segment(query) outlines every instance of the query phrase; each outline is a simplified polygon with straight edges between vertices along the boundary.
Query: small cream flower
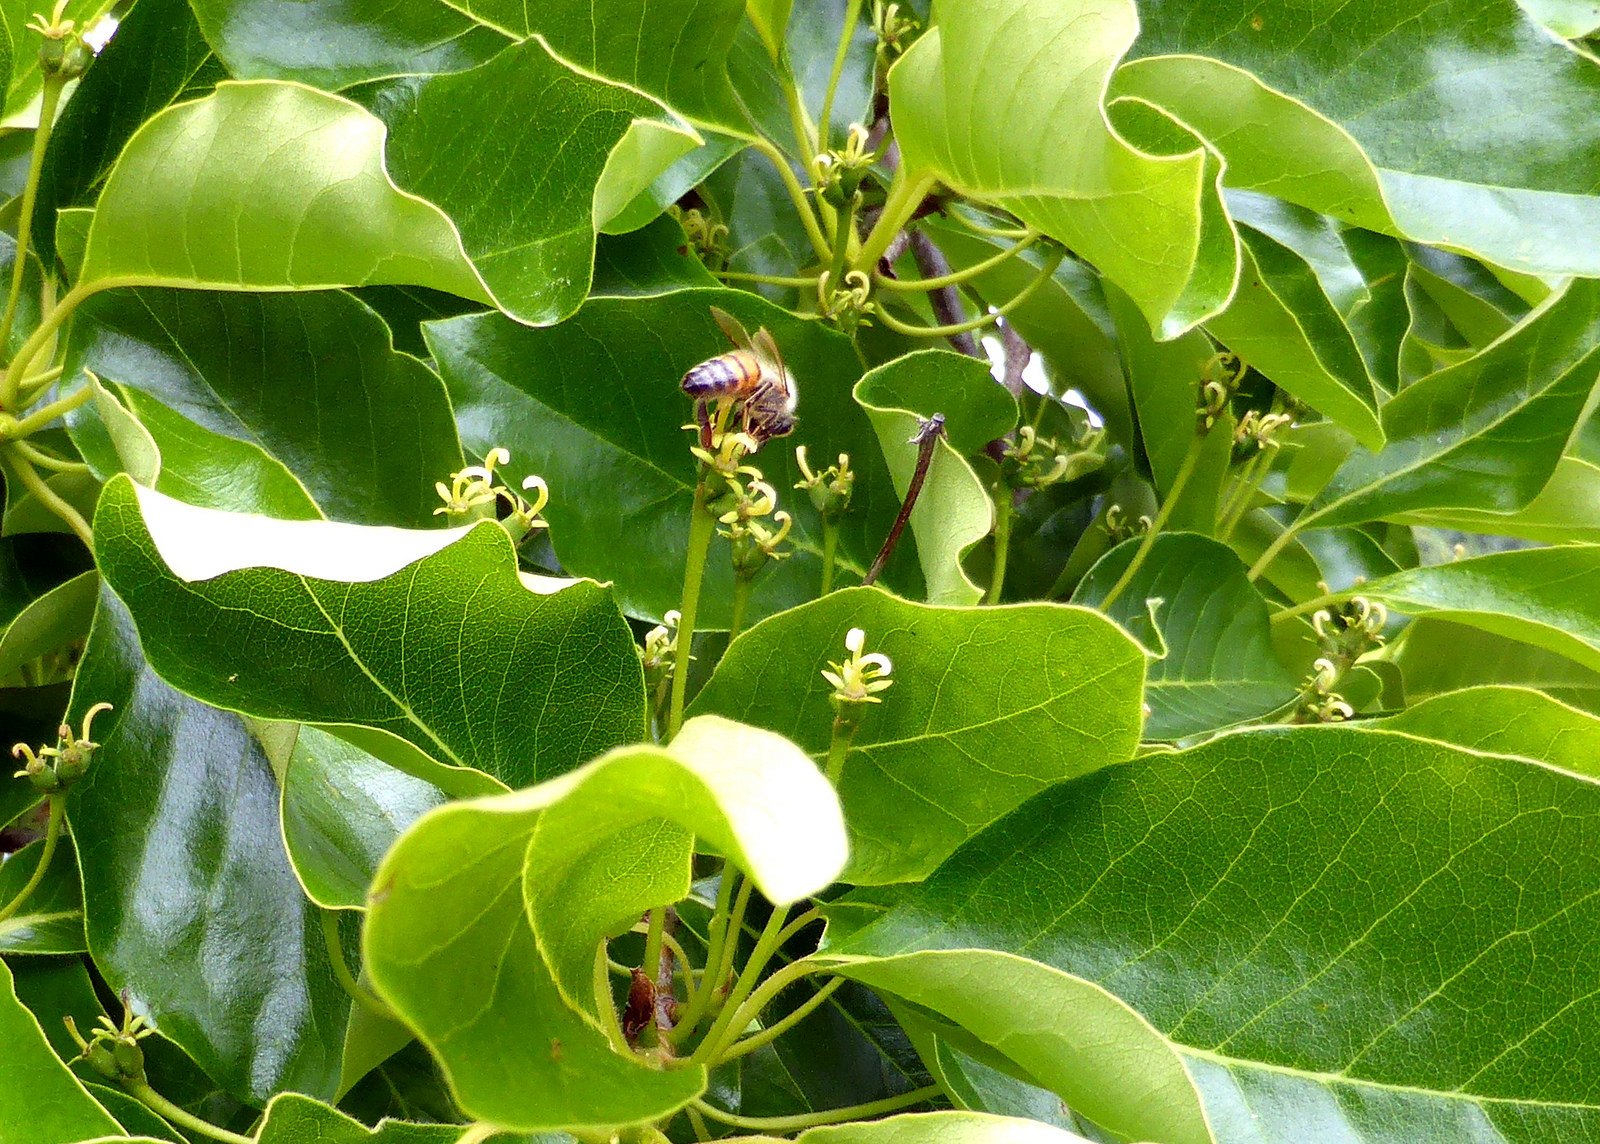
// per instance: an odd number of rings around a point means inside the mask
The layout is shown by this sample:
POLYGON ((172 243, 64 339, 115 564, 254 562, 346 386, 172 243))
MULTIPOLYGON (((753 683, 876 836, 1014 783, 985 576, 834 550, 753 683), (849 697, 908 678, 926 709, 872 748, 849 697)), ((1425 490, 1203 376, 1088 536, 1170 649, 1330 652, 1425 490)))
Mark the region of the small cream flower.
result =
POLYGON ((845 644, 851 656, 842 663, 829 662, 829 669, 820 672, 834 689, 832 698, 839 703, 881 703, 876 693, 887 689, 894 682, 888 678, 893 669, 891 659, 880 653, 863 654, 865 634, 862 628, 851 628, 847 634, 845 644))
POLYGON ((494 502, 500 496, 495 485, 494 467, 511 461, 507 449, 497 447, 490 450, 483 465, 468 466, 452 475, 452 483, 448 487, 442 482, 436 482, 436 491, 446 505, 434 510, 434 515, 447 514, 453 516, 469 513, 479 506, 494 502))

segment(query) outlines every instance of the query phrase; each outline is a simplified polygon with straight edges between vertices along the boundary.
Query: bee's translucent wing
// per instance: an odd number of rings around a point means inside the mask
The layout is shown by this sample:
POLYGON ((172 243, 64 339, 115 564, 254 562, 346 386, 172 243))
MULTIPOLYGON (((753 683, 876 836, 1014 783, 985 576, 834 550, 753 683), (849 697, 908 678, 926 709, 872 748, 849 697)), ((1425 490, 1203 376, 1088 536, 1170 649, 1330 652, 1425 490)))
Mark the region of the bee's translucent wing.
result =
POLYGON ((754 336, 751 347, 753 351, 774 367, 787 398, 788 405, 792 408, 796 397, 795 385, 793 376, 787 369, 775 340, 764 326, 754 336))
POLYGON ((737 348, 744 349, 751 349, 752 339, 739 321, 729 313, 713 305, 710 309, 712 315, 724 333, 737 348))

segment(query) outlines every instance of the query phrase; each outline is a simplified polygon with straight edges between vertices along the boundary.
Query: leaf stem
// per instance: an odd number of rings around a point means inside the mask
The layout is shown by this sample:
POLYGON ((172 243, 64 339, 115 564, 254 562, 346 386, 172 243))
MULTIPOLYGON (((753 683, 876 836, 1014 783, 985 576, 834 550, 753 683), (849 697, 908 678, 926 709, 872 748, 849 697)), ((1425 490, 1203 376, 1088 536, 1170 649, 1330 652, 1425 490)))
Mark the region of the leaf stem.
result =
POLYGON ((860 19, 862 0, 848 0, 844 20, 821 108, 818 129, 817 147, 819 151, 827 148, 830 129, 832 108, 851 44, 860 19))
POLYGON ((938 442, 945 435, 943 414, 936 413, 930 418, 920 423, 917 435, 912 439, 919 447, 915 468, 900 510, 871 566, 862 581, 863 586, 872 586, 881 574, 893 552, 918 500, 938 442))
POLYGON ((882 213, 855 258, 855 267, 871 274, 895 237, 911 219, 925 197, 937 183, 936 177, 930 174, 914 177, 908 176, 903 165, 896 170, 882 213))
POLYGON ((707 555, 715 529, 716 520, 707 509, 708 487, 703 474, 696 487, 691 516, 680 617, 676 638, 677 652, 674 658, 674 669, 666 738, 669 742, 681 728, 697 611, 707 555))
POLYGON ((748 272, 726 271, 715 271, 713 276, 730 281, 746 281, 783 287, 802 288, 814 288, 818 281, 818 277, 791 276, 777 276, 748 272))
POLYGON ((1197 465, 1203 451, 1206 434, 1197 432, 1192 439, 1177 473, 1155 517, 1128 566, 1097 607, 1104 613, 1127 587, 1151 550, 1158 535, 1168 519, 1197 465))
POLYGON ((23 379, 19 386, 18 408, 25 408, 49 385, 60 378, 64 371, 64 365, 56 365, 40 373, 23 379))
POLYGON ((876 284, 882 288, 894 292, 927 292, 965 283, 1008 261, 1032 245, 1039 238, 1039 232, 1030 229, 1019 242, 989 258, 958 271, 931 278, 899 279, 881 275, 876 276, 876 284))
POLYGON ((846 720, 842 714, 835 716, 832 727, 829 752, 826 767, 826 776, 831 784, 837 786, 840 777, 851 746, 857 725, 854 720, 846 720))
MULTIPOLYGON (((777 948, 788 917, 788 907, 775 907, 768 919, 766 925, 733 989, 725 1000, 722 1011, 691 1058, 691 1063, 708 1064, 714 1060, 718 1046, 728 1031, 737 1013, 741 1012, 745 1001, 755 988, 766 965, 777 948)), ((742 1032, 742 1028, 734 1027, 735 1033, 742 1032)))
MULTIPOLYGON (((14 263, 6 305, 0 320, 0 352, 4 352, 10 337, 20 296, 31 239, 31 225, 44 157, 54 124, 55 115, 62 91, 67 81, 60 73, 45 74, 43 81, 39 122, 34 134, 31 157, 20 209, 14 263)), ((12 384, 8 378, 0 405, 10 406, 20 387, 20 374, 18 384, 12 384)))
POLYGON ((614 1050, 625 1055, 631 1054, 633 1050, 627 1041, 619 1021, 609 979, 609 960, 607 956, 607 944, 603 938, 597 946, 592 975, 592 985, 595 1007, 603 1029, 614 1050))
POLYGON ((689 1105, 708 1117, 737 1128, 766 1133, 799 1131, 807 1128, 867 1119, 923 1103, 940 1095, 942 1088, 935 1083, 900 1095, 863 1104, 820 1112, 782 1117, 761 1118, 745 1117, 723 1111, 696 1097, 689 1105))
POLYGON ((1248 512, 1254 499, 1266 477, 1270 474, 1271 468, 1268 452, 1264 448, 1249 463, 1238 479, 1238 483, 1229 498, 1218 527, 1218 538, 1225 541, 1229 538, 1248 512))
POLYGON ((1273 613, 1270 617, 1270 623, 1275 624, 1318 610, 1332 604, 1341 602, 1358 593, 1359 588, 1352 588, 1341 591, 1328 593, 1296 605, 1290 606, 1273 613))
POLYGON ((51 454, 27 441, 17 440, 10 442, 12 449, 39 467, 55 472, 74 472, 87 473, 91 472, 90 466, 81 462, 71 461, 51 454))
POLYGON ((1316 518, 1312 516, 1291 523, 1270 543, 1256 562, 1247 572, 1247 579, 1253 582, 1259 578, 1283 549, 1290 544, 1309 521, 1316 518))
POLYGON ((692 994, 679 1016, 678 1023, 666 1036, 670 1043, 680 1043, 692 1034, 707 1011, 711 1000, 727 973, 723 966, 725 950, 730 940, 736 945, 751 887, 747 881, 740 887, 738 904, 734 907, 734 888, 740 881, 737 869, 725 865, 715 907, 708 929, 706 956, 699 989, 692 994))
POLYGON ((44 843, 37 863, 28 881, 14 898, 0 910, 0 922, 13 917, 42 882, 57 847, 62 830, 65 804, 64 794, 57 792, 48 796, 48 818, 44 843))
POLYGON ((31 435, 67 413, 84 405, 93 398, 93 386, 86 384, 72 394, 35 409, 9 426, 0 425, 0 439, 17 440, 31 435))
POLYGON ((127 1092, 145 1106, 174 1125, 227 1144, 256 1144, 254 1138, 235 1133, 197 1117, 159 1094, 145 1081, 123 1080, 122 1085, 127 1092))
POLYGON ((137 280, 102 279, 89 283, 79 283, 70 290, 40 323, 20 348, 5 372, 4 380, 0 380, 0 407, 10 407, 14 404, 22 379, 27 377, 27 370, 33 359, 54 336, 83 300, 102 289, 127 284, 135 284, 137 280))
POLYGON ((828 1000, 845 982, 845 978, 835 977, 822 986, 805 1002, 783 1018, 756 1034, 733 1043, 718 1056, 720 1064, 748 1054, 772 1042, 798 1024, 828 1000))
MULTIPOLYGON (((729 1022, 719 1044, 711 1054, 712 1064, 721 1064, 726 1058, 725 1051, 736 1042, 738 1037, 780 993, 806 976, 822 971, 822 966, 804 957, 787 965, 767 978, 738 1008, 729 1022)), ((781 937, 774 947, 781 945, 781 937)))
POLYGON ((929 337, 949 337, 978 329, 998 321, 1027 301, 1049 280, 1065 258, 1066 249, 1058 247, 1046 260, 1033 280, 1003 305, 975 318, 962 322, 937 326, 923 327, 901 321, 879 305, 874 314, 887 327, 908 336, 929 337))
POLYGON ((839 524, 824 521, 822 525, 823 541, 821 582, 818 597, 827 595, 832 591, 836 565, 836 556, 839 537, 839 524))
POLYGON ((773 143, 757 135, 752 141, 752 146, 763 153, 775 166, 790 195, 805 230, 819 258, 825 260, 830 259, 832 252, 831 245, 824 235, 804 189, 801 185, 786 157, 773 143))
POLYGON ((994 534, 994 563, 991 581, 985 600, 987 604, 999 603, 1007 567, 1011 530, 1014 514, 1014 494, 1012 489, 1002 482, 998 487, 995 499, 996 519, 994 534))
POLYGON ((656 907, 649 910, 645 945, 640 969, 652 983, 657 981, 663 944, 666 911, 664 907, 656 907))
POLYGON ((30 459, 17 450, 16 443, 0 441, 0 456, 9 461, 25 488, 30 492, 48 509, 68 526, 92 552, 94 547, 92 530, 81 514, 52 489, 38 473, 30 459))
POLYGON ((362 987, 352 972, 344 955, 342 942, 339 932, 339 911, 321 907, 321 926, 332 970, 337 981, 353 1000, 376 1016, 392 1021, 396 1019, 392 1010, 366 988, 362 987))
POLYGON ((753 579, 740 575, 736 576, 732 601, 732 611, 730 623, 729 644, 739 635, 743 628, 744 615, 753 586, 753 579))

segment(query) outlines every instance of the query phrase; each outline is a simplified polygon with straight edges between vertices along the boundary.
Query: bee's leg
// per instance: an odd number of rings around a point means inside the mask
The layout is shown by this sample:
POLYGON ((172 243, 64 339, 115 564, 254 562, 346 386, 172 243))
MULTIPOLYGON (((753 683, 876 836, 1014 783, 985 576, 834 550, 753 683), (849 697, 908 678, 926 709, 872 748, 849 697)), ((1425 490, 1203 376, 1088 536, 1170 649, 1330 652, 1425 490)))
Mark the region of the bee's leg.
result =
POLYGON ((699 426, 700 444, 703 449, 710 451, 713 446, 713 424, 707 400, 702 399, 696 402, 695 409, 696 420, 699 426))

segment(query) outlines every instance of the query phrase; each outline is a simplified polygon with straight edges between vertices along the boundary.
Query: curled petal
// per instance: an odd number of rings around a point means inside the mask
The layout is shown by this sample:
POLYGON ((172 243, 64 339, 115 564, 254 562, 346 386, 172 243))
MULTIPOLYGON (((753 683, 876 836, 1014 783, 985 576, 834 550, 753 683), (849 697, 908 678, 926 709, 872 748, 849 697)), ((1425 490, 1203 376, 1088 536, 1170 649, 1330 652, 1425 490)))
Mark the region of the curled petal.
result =
POLYGON ((859 656, 864 645, 865 634, 862 628, 850 628, 845 639, 845 646, 854 656, 859 656))
POLYGON ((892 672, 893 666, 890 658, 881 653, 870 653, 859 658, 858 663, 863 668, 870 666, 878 667, 878 674, 887 675, 892 672))

